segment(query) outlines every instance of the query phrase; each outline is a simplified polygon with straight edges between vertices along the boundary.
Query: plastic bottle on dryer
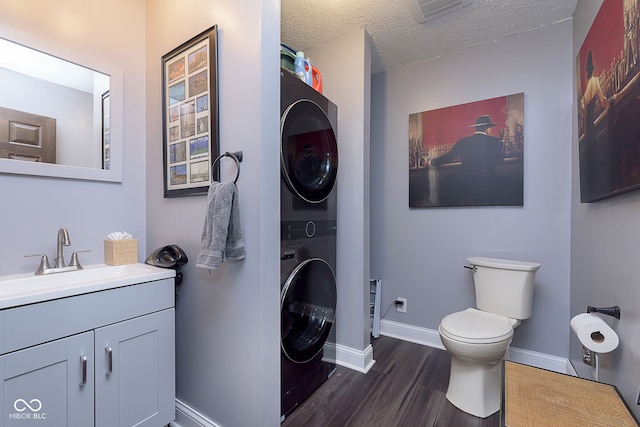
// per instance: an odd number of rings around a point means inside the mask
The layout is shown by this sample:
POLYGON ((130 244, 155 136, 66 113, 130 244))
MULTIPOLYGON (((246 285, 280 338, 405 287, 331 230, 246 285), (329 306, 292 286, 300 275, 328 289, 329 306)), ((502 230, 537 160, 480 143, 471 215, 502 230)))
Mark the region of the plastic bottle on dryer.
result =
POLYGON ((322 93, 323 90, 322 85, 322 76, 320 72, 316 67, 312 65, 311 77, 312 79, 312 86, 314 89, 320 93, 322 93))
POLYGON ((311 86, 312 84, 312 78, 311 74, 312 67, 308 60, 304 57, 304 53, 301 51, 296 51, 296 57, 294 63, 294 67, 295 73, 299 78, 307 84, 311 86))

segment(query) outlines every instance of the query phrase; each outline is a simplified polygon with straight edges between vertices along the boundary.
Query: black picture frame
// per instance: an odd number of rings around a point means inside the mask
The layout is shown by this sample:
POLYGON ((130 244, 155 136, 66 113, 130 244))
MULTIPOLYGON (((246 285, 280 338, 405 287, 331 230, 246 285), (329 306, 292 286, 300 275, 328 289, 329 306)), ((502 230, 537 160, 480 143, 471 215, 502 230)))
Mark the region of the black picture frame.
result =
POLYGON ((219 152, 217 45, 217 25, 214 25, 162 57, 163 129, 163 162, 164 194, 165 198, 207 194, 211 180, 218 180, 218 169, 211 166, 219 152))

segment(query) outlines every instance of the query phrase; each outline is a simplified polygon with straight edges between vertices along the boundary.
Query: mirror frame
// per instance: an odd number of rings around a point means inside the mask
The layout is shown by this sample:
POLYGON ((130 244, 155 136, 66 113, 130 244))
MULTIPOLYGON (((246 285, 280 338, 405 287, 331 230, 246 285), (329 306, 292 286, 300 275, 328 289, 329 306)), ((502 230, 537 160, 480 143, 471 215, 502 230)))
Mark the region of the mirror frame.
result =
POLYGON ((0 24, 0 37, 24 46, 81 66, 110 76, 110 95, 111 145, 110 149, 111 161, 110 170, 65 165, 23 161, 8 159, 0 159, 0 174, 12 174, 59 178, 64 178, 95 181, 118 182, 123 182, 123 147, 124 143, 123 134, 123 74, 121 69, 98 58, 74 51, 53 40, 47 40, 27 34, 0 24))

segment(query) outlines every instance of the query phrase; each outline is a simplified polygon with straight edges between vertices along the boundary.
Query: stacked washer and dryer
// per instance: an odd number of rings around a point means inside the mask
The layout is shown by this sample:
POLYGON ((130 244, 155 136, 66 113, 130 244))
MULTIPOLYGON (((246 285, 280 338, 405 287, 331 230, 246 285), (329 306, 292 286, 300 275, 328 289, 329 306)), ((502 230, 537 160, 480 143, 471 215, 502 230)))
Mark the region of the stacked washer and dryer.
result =
POLYGON ((281 69, 281 302, 281 414, 283 420, 317 389, 335 370, 335 317, 337 294, 335 277, 336 265, 336 181, 338 165, 337 132, 337 106, 285 69, 281 69))

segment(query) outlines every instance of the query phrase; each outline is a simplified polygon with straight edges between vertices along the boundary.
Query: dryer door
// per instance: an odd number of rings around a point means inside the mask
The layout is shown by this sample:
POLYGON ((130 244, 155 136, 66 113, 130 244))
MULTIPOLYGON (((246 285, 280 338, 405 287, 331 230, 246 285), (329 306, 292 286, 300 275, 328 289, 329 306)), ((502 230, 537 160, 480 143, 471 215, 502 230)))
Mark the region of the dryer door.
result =
POLYGON ((304 201, 311 203, 320 203, 328 197, 335 184, 338 165, 338 151, 335 133, 326 114, 315 102, 304 99, 291 104, 284 112, 281 121, 281 165, 283 177, 291 191, 304 201))
POLYGON ((312 258, 304 261, 295 268, 287 278, 281 292, 281 347, 286 356, 294 362, 304 363, 314 358, 322 349, 328 337, 334 322, 337 296, 335 277, 331 267, 323 260, 319 258, 312 258))

